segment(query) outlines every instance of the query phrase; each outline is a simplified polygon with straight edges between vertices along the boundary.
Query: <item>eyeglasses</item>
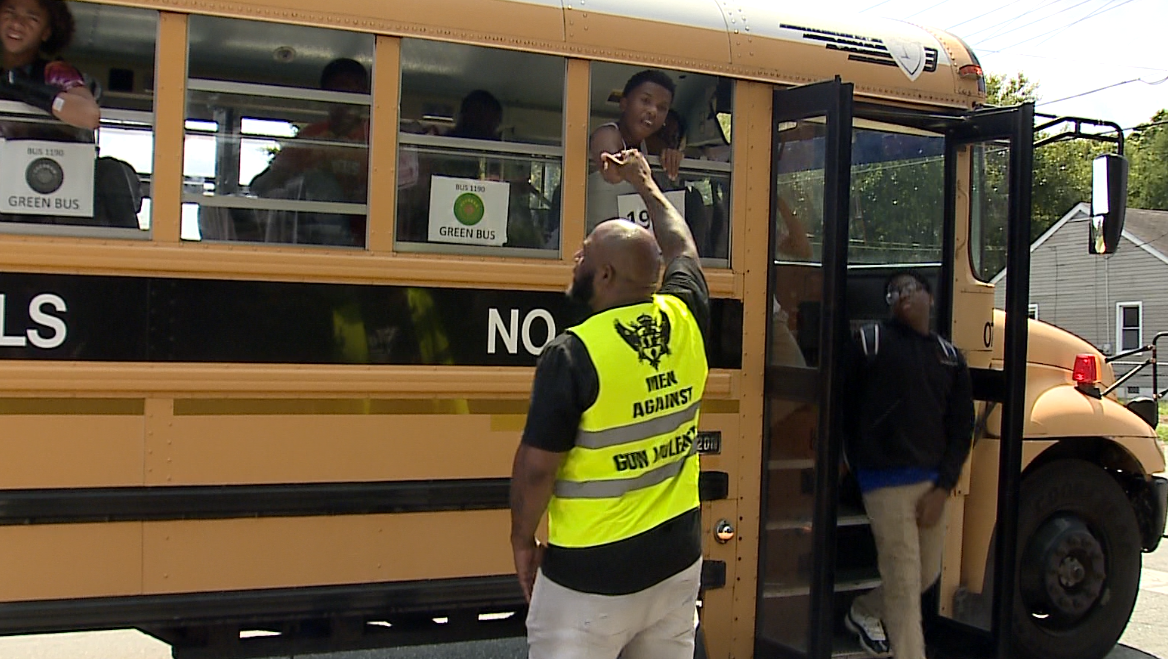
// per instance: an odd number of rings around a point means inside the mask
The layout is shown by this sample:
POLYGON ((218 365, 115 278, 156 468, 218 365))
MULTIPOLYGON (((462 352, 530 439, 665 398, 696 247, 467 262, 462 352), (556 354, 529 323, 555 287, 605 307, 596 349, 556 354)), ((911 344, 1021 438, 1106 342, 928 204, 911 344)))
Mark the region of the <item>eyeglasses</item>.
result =
POLYGON ((900 299, 914 294, 919 291, 923 290, 923 286, 917 280, 912 280, 903 283, 898 286, 890 286, 887 291, 886 300, 889 305, 895 304, 900 299))

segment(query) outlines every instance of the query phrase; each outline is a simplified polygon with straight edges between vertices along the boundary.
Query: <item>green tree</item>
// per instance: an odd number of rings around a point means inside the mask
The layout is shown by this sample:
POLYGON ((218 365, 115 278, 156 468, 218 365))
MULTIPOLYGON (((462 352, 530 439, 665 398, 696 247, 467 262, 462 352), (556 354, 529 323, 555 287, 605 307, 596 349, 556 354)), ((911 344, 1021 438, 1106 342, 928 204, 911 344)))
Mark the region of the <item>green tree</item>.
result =
POLYGON ((1128 139, 1126 151, 1131 165, 1129 173, 1129 207, 1162 210, 1168 210, 1168 130, 1168 110, 1161 110, 1152 117, 1146 128, 1138 129, 1128 139))
POLYGON ((1023 73, 1019 73, 1009 78, 999 74, 989 74, 986 79, 987 100, 988 104, 1002 107, 1016 105, 1029 101, 1038 101, 1038 83, 1029 79, 1023 73))
MULTIPOLYGON (((1090 200, 1092 163, 1095 156, 1113 150, 1110 144, 1078 139, 1047 144, 1035 150, 1033 166, 1032 211, 1031 238, 1035 240, 1077 203, 1090 200)), ((992 105, 1007 106, 1039 100, 1039 85, 1019 72, 1010 78, 992 73, 987 79, 987 102, 992 105)), ((1035 135, 1036 141, 1049 136, 1049 132, 1035 135)))
POLYGON ((1113 145, 1081 139, 1074 139, 1045 145, 1036 149, 1034 160, 1034 182, 1032 190, 1032 240, 1037 238, 1078 203, 1091 200, 1092 180, 1092 163, 1095 157, 1103 153, 1115 151, 1113 145))

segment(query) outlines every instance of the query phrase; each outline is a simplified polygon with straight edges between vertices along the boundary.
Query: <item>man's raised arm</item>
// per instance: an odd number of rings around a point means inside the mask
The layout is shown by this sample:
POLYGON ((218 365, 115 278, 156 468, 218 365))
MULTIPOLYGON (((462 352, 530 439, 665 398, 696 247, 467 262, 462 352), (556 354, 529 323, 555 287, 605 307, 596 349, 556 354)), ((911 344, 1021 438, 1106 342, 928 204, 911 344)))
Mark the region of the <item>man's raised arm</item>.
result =
POLYGON ((618 165, 622 178, 632 184, 645 203, 653 231, 662 253, 662 259, 666 265, 679 256, 687 256, 696 260, 699 258, 695 241, 685 220, 666 198, 653 179, 648 162, 640 152, 634 149, 622 151, 619 158, 612 158, 613 162, 618 165))

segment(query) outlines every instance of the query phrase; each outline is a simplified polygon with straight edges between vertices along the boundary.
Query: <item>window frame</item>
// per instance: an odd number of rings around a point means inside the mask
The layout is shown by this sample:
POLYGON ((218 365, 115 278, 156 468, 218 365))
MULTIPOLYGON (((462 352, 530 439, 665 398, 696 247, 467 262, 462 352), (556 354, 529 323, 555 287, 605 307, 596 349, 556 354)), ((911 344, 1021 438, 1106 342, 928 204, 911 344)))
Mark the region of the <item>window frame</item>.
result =
MULTIPOLYGON (((610 122, 597 113, 592 101, 597 82, 596 67, 614 67, 629 74, 623 80, 643 69, 653 69, 671 76, 676 83, 691 75, 700 76, 721 82, 729 80, 731 105, 729 112, 719 112, 730 117, 730 138, 725 146, 729 149, 728 160, 712 160, 701 157, 683 157, 679 164, 679 181, 687 174, 701 178, 725 175, 727 183, 726 192, 727 198, 725 224, 725 257, 700 256, 699 261, 703 268, 710 270, 732 272, 735 247, 735 226, 734 197, 741 192, 736 190, 736 162, 740 155, 732 136, 734 122, 737 115, 736 108, 738 84, 745 79, 734 75, 678 68, 670 64, 637 62, 632 60, 619 61, 587 58, 590 75, 588 87, 588 163, 585 168, 585 193, 584 197, 585 235, 578 239, 583 240, 587 233, 589 201, 587 191, 588 178, 592 173, 590 141, 593 132, 602 125, 610 122)), ((645 153, 646 159, 653 173, 664 176, 664 169, 660 157, 645 153)), ((715 122, 724 140, 728 137, 720 119, 716 118, 715 122)), ((617 102, 610 97, 609 102, 617 102)), ((619 120, 614 116, 611 121, 619 120)), ((679 190, 662 190, 668 192, 679 190)))
MULTIPOLYGON (((90 224, 45 224, 0 220, 0 234, 82 238, 105 238, 110 239, 148 241, 152 239, 153 220, 152 206, 150 223, 147 229, 90 224)), ((99 127, 93 131, 95 152, 95 160, 101 156, 101 128, 119 128, 122 123, 137 121, 138 125, 149 125, 152 147, 156 130, 156 120, 153 112, 107 108, 102 107, 99 127)), ((0 100, 0 115, 25 118, 35 122, 51 123, 58 121, 43 111, 16 100, 0 100)), ((151 173, 144 175, 135 169, 140 185, 152 186, 153 170, 151 165, 151 173)), ((96 195, 97 184, 95 179, 93 188, 96 195)), ((95 199, 94 213, 98 212, 95 199)), ((143 195, 144 200, 149 195, 143 195)))
MULTIPOLYGON (((536 158, 558 162, 562 181, 564 156, 562 146, 557 146, 515 142, 501 142, 437 135, 413 134, 399 131, 397 148, 398 158, 405 148, 415 149, 417 153, 440 154, 487 158, 493 157, 512 158, 519 161, 536 158)), ((515 247, 404 240, 399 235, 398 218, 399 206, 395 203, 394 220, 394 252, 440 255, 499 257, 512 259, 523 258, 559 261, 562 257, 562 241, 554 248, 515 247)), ((562 208, 561 216, 557 221, 562 225, 562 208)))
MULTIPOLYGON (((177 242, 187 244, 246 245, 263 249, 294 248, 346 253, 371 251, 371 194, 373 165, 374 81, 377 75, 377 35, 343 26, 316 24, 291 25, 261 17, 196 13, 187 15, 183 28, 186 37, 183 58, 185 72, 182 93, 182 161, 179 168, 180 191, 177 242), (242 127, 248 117, 241 115, 235 125, 215 125, 214 129, 191 125, 198 122, 215 122, 192 117, 192 104, 201 95, 223 95, 230 106, 232 97, 250 97, 327 105, 342 104, 362 108, 369 131, 364 142, 347 144, 345 139, 327 140, 337 145, 363 149, 365 153, 365 195, 363 200, 320 201, 225 193, 217 184, 212 193, 200 188, 199 178, 218 178, 222 170, 220 148, 223 141, 237 140, 233 163, 236 189, 248 186, 241 178, 242 154, 245 140, 268 140, 278 143, 281 149, 295 143, 299 136, 285 137, 250 134, 242 127), (218 61, 212 69, 193 71, 198 48, 206 47, 192 40, 195 20, 246 24, 253 29, 290 27, 311 36, 330 32, 368 39, 368 52, 342 54, 348 59, 356 59, 365 69, 368 80, 368 91, 336 91, 308 85, 309 81, 259 81, 240 77, 238 72, 223 74, 224 68, 218 61), (347 218, 364 217, 364 235, 353 235, 359 242, 350 244, 279 239, 252 240, 247 238, 204 235, 197 215, 205 209, 217 209, 330 214, 347 218), (215 141, 215 174, 210 177, 187 173, 191 136, 209 137, 215 141), (188 226, 188 212, 193 218, 188 226)), ((291 119, 267 118, 295 124, 291 119)), ((306 38, 306 43, 315 44, 315 39, 306 38)))
POLYGON ((1113 354, 1118 354, 1144 347, 1143 336, 1143 324, 1142 301, 1116 302, 1116 349, 1113 354), (1137 344, 1134 346, 1128 346, 1124 344, 1123 334, 1125 327, 1123 323, 1123 311, 1129 308, 1133 308, 1137 309, 1139 315, 1138 324, 1133 328, 1126 328, 1137 330, 1137 344))
POLYGON ((1028 303, 1028 314, 1029 318, 1036 321, 1040 319, 1039 314, 1039 303, 1028 303))
MULTIPOLYGON (((154 214, 153 203, 154 161, 153 153, 157 143, 157 96, 151 93, 149 97, 150 110, 132 109, 116 105, 116 98, 108 95, 112 90, 105 89, 106 94, 96 99, 100 112, 98 127, 92 130, 95 166, 99 158, 111 155, 109 148, 103 155, 101 140, 103 129, 136 130, 125 126, 135 125, 139 131, 148 128, 151 146, 149 172, 144 173, 127 160, 113 156, 131 167, 138 176, 142 205, 136 217, 137 227, 62 222, 45 224, 16 220, 0 219, 0 236, 39 236, 57 238, 104 239, 129 242, 146 242, 154 240, 154 214), (147 222, 146 228, 141 227, 144 211, 147 222)), ((66 4, 73 15, 77 30, 92 27, 82 19, 77 19, 73 9, 78 5, 88 5, 98 9, 109 8, 118 12, 131 12, 152 18, 154 28, 150 38, 153 44, 148 80, 158 73, 158 48, 163 11, 155 7, 113 6, 90 0, 68 0, 66 4)), ((125 64, 117 59, 125 53, 112 50, 105 52, 98 48, 99 58, 78 57, 75 43, 70 43, 58 56, 63 56, 65 61, 90 79, 99 83, 109 71, 125 64)), ((0 99, 0 116, 50 125, 63 125, 61 121, 44 110, 16 100, 0 99)), ((94 204, 93 216, 75 219, 96 221, 98 217, 96 171, 93 183, 94 204)), ((43 217, 59 217, 46 213, 43 217)), ((143 83, 143 94, 148 83, 143 83)))
MULTIPOLYGON (((496 44, 476 43, 463 43, 425 36, 401 37, 396 78, 398 100, 393 130, 396 135, 394 162, 399 163, 406 148, 433 156, 447 155, 484 158, 499 157, 518 161, 539 159, 558 163, 562 185, 568 146, 568 109, 566 104, 570 81, 570 56, 496 44), (441 134, 413 133, 401 129, 404 122, 403 103, 407 90, 405 65, 401 53, 407 42, 427 42, 432 45, 453 46, 478 51, 505 51, 527 56, 549 57, 558 60, 562 67, 559 144, 535 142, 492 140, 458 137, 441 134)), ((401 223, 401 188, 393 202, 392 229, 392 252, 408 255, 443 257, 475 257, 513 261, 519 259, 547 262, 563 262, 566 249, 563 234, 564 214, 562 206, 557 221, 559 235, 558 242, 553 246, 549 243, 541 247, 513 247, 404 239, 401 223)), ((400 185, 400 172, 395 171, 393 185, 400 185)))
MULTIPOLYGON (((185 102, 189 105, 191 93, 215 93, 239 96, 250 96, 321 103, 336 102, 367 108, 372 123, 373 94, 328 91, 304 88, 202 78, 187 78, 185 102)), ((234 197, 217 193, 206 195, 187 190, 189 183, 184 170, 182 203, 211 207, 332 213, 351 215, 363 214, 368 222, 369 212, 368 191, 365 202, 334 201, 280 200, 261 198, 234 197), (208 202, 208 198, 221 200, 208 202)), ((224 134, 222 125, 214 131, 191 128, 188 123, 196 120, 184 116, 184 148, 190 135, 204 135, 219 139, 224 134)), ((285 246, 298 243, 270 243, 201 238, 191 242, 228 243, 245 242, 258 245, 285 246)), ((294 143, 295 138, 261 137, 241 132, 237 135, 239 139, 268 139, 282 143, 281 148, 294 143)), ((340 247, 344 249, 357 249, 368 250, 368 235, 362 247, 340 247)), ((371 141, 362 147, 366 150, 366 160, 372 147, 371 141)), ((338 248, 334 245, 298 244, 317 247, 338 248)), ((190 114, 184 107, 184 115, 190 114)), ((236 185, 242 185, 242 181, 236 181, 236 185)))
POLYGON ((970 189, 967 221, 968 237, 967 243, 969 268, 971 273, 978 282, 995 284, 1006 271, 1005 265, 995 272, 986 272, 986 259, 985 246, 987 222, 987 204, 981 204, 988 179, 986 172, 987 163, 986 154, 987 148, 996 145, 1000 147, 1004 146, 1008 153, 1009 147, 998 140, 983 141, 970 144, 970 176, 969 181, 970 189))

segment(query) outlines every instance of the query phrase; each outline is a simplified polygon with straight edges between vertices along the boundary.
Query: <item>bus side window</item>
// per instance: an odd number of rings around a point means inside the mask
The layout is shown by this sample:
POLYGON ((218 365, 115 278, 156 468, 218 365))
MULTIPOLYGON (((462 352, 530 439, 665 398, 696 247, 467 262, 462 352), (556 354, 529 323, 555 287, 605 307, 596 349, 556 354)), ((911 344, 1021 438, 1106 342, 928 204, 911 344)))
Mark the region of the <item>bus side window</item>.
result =
POLYGON ((609 63, 593 63, 592 74, 589 170, 587 192, 586 232, 608 218, 620 217, 648 226, 648 213, 629 183, 608 181, 598 167, 595 155, 610 148, 639 148, 648 154, 658 185, 689 224, 705 266, 726 268, 729 264, 730 196, 733 80, 708 75, 609 63), (676 177, 670 177, 672 167, 677 167, 676 177))
POLYGON ((100 110, 96 131, 73 114, 47 117, 45 111, 15 100, 0 101, 0 173, 7 185, 0 201, 0 226, 18 222, 26 232, 66 234, 85 232, 79 227, 100 227, 102 237, 143 237, 150 227, 150 179, 153 161, 153 96, 151 90, 158 19, 158 11, 81 2, 64 3, 75 24, 71 43, 50 36, 44 41, 33 64, 15 69, 12 73, 35 83, 67 88, 82 86, 90 91, 100 110))
POLYGON ((550 258, 559 257, 559 196, 562 156, 563 104, 566 62, 559 57, 406 38, 401 43, 401 121, 399 143, 396 248, 402 251, 460 253, 550 258))
POLYGON ((370 84, 375 36, 329 29, 193 15, 189 23, 189 41, 182 233, 183 240, 241 241, 362 248, 366 245, 370 118, 370 84), (239 49, 240 43, 262 44, 266 47, 239 49))

